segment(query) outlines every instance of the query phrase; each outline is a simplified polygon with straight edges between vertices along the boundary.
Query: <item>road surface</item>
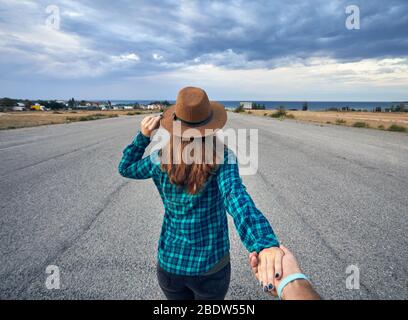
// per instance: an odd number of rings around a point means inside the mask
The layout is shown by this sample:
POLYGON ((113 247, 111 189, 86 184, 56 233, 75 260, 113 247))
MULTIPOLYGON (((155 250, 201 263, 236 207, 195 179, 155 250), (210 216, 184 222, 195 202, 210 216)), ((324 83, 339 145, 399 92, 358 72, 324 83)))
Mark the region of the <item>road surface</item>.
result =
MULTIPOLYGON (((152 181, 139 181, 122 178, 116 170, 123 148, 129 143, 139 127, 141 115, 86 122, 4 131, 0 133, 0 298, 69 299, 164 299, 155 276, 156 252, 163 211, 162 203, 152 181), (50 265, 59 266, 61 285, 59 290, 46 289, 46 267, 50 265)), ((277 120, 229 113, 229 126, 235 128, 259 128, 259 169, 256 175, 244 177, 244 181, 255 202, 271 223, 280 240, 295 252, 304 270, 325 299, 408 299, 408 135, 399 133, 277 120), (359 289, 346 287, 347 271, 359 279, 359 289)), ((268 299, 250 273, 246 252, 237 235, 230 218, 232 278, 227 299, 268 299)))

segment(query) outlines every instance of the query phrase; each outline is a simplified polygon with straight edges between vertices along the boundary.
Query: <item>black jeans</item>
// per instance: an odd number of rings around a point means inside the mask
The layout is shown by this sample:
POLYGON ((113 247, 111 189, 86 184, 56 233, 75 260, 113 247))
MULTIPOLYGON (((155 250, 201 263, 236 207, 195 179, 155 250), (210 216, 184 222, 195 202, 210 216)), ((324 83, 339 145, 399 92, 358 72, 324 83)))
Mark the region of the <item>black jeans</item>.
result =
POLYGON ((157 274, 159 285, 166 296, 168 300, 222 300, 224 299, 229 287, 231 272, 231 266, 229 262, 224 268, 215 273, 210 275, 194 276, 185 276, 169 273, 163 269, 158 264, 157 269, 157 274))

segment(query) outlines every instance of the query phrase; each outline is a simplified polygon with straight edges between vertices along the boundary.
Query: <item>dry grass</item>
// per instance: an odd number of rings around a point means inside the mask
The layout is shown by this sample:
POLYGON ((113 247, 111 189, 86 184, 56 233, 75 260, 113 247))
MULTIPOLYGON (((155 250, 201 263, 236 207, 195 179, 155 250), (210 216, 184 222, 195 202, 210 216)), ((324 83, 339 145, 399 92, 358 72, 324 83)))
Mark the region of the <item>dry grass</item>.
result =
MULTIPOLYGON (((44 125, 68 123, 72 122, 96 120, 121 116, 130 114, 129 110, 107 111, 87 111, 77 110, 75 111, 48 111, 44 112, 40 111, 18 112, 14 112, 0 113, 0 130, 39 126, 44 125)), ((134 114, 148 114, 154 112, 147 110, 137 110, 137 113, 134 110, 134 114)))
MULTIPOLYGON (((347 112, 325 111, 287 111, 287 115, 286 118, 290 118, 290 114, 294 116, 296 120, 312 122, 323 124, 333 124, 353 127, 355 123, 364 122, 366 127, 377 129, 386 130, 394 131, 395 126, 405 128, 408 132, 408 113, 384 113, 362 112, 347 112)), ((268 116, 271 114, 276 113, 276 110, 252 110, 252 115, 264 116, 268 116)), ((403 132, 403 129, 398 129, 397 131, 403 132)))

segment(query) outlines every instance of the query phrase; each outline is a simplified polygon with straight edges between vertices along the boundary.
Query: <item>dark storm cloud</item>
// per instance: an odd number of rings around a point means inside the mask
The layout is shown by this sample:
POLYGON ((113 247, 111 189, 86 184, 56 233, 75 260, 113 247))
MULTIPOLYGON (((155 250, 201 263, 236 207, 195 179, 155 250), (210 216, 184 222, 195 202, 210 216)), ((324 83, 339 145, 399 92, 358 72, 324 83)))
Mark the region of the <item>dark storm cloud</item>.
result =
POLYGON ((0 25, 9 35, 0 54, 10 60, 2 68, 15 64, 24 64, 24 59, 31 59, 27 53, 41 51, 41 60, 48 55, 56 67, 71 60, 73 64, 80 61, 86 72, 86 66, 98 73, 111 72, 125 75, 137 72, 144 73, 157 72, 196 64, 209 63, 232 69, 271 68, 295 62, 308 63, 308 59, 314 57, 327 57, 342 61, 356 61, 367 58, 406 57, 408 50, 408 0, 362 0, 342 1, 338 0, 292 1, 269 0, 253 1, 234 0, 226 1, 164 1, 154 0, 144 1, 124 0, 120 1, 96 0, 73 1, 63 0, 54 1, 61 11, 61 32, 73 36, 87 49, 83 51, 65 50, 60 53, 54 52, 50 54, 46 43, 42 45, 28 41, 23 41, 12 33, 21 26, 15 18, 24 19, 28 34, 32 25, 43 23, 45 8, 50 1, 21 1, 19 7, 13 8, 12 0, 4 0, 0 25), (348 30, 345 26, 346 15, 345 8, 349 5, 357 5, 361 12, 361 30, 348 30), (133 60, 126 65, 124 55, 136 53, 140 61, 133 60), (18 62, 13 60, 13 49, 18 50, 18 62), (21 2, 26 4, 25 12, 21 2), (32 43, 33 48, 27 48, 32 43))
POLYGON ((112 52, 137 51, 145 63, 150 64, 153 51, 159 51, 167 63, 194 63, 194 59, 200 58, 200 62, 209 62, 228 67, 245 68, 248 61, 271 68, 277 63, 293 58, 305 59, 315 56, 326 56, 341 60, 352 61, 367 58, 397 57, 406 56, 408 49, 408 41, 406 33, 408 29, 408 2, 403 0, 384 1, 380 0, 360 1, 270 1, 122 1, 118 2, 104 1, 82 1, 83 5, 94 9, 100 14, 98 22, 90 20, 81 24, 67 19, 67 29, 93 39, 96 47, 112 52), (345 9, 349 4, 358 5, 361 13, 361 30, 348 30, 345 26, 346 15, 345 9))

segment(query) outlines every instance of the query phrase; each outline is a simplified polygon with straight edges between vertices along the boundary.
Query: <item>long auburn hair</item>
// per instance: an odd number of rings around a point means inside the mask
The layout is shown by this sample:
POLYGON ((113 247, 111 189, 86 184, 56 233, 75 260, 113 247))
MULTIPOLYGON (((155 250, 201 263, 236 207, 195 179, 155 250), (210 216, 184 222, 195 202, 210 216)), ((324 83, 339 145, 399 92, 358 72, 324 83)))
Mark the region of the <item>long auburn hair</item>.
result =
POLYGON ((220 162, 220 157, 217 153, 217 140, 216 136, 193 138, 187 140, 172 136, 167 144, 161 151, 161 169, 168 174, 171 183, 183 187, 188 194, 195 194, 199 193, 209 177, 215 173, 220 162), (191 163, 186 163, 183 155, 186 151, 193 160, 191 163), (201 152, 194 154, 196 150, 201 150, 201 152), (212 139, 212 144, 207 143, 211 142, 207 139, 212 139), (190 150, 185 148, 191 148, 190 150))

